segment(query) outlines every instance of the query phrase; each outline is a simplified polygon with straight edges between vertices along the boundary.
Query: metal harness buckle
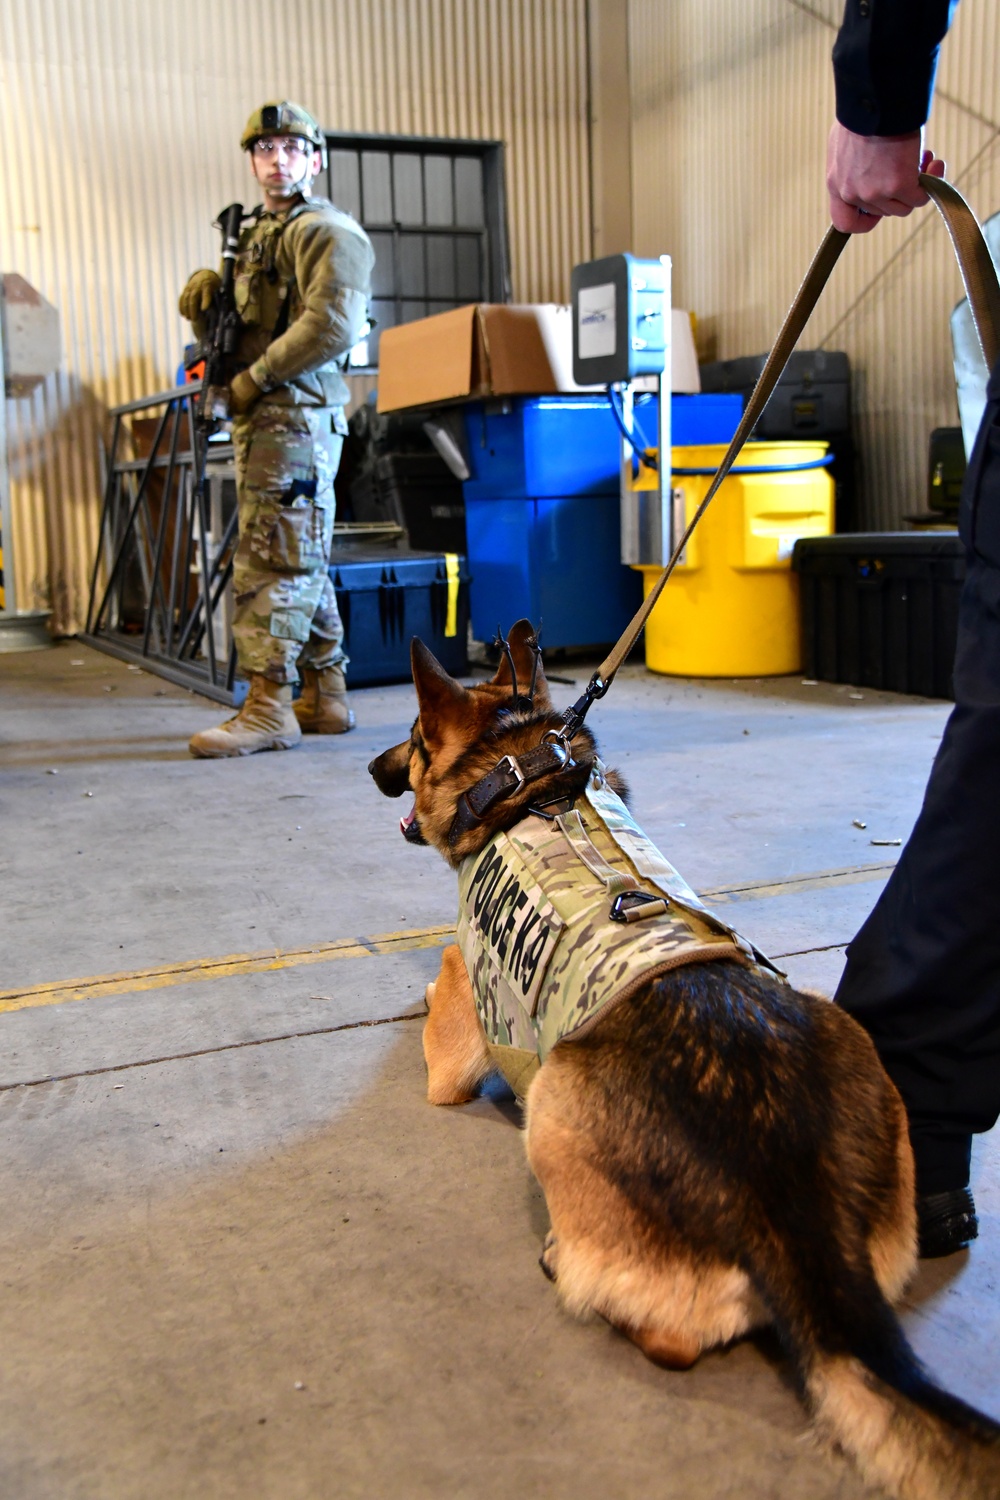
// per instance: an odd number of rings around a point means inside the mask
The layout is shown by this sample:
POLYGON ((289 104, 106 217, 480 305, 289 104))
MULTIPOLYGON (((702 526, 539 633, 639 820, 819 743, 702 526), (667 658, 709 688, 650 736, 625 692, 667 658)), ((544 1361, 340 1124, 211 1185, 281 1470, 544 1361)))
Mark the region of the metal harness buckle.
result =
POLYGON ((497 773, 505 768, 516 778, 516 787, 523 785, 526 779, 518 760, 513 755, 507 755, 498 761, 494 769, 497 773))

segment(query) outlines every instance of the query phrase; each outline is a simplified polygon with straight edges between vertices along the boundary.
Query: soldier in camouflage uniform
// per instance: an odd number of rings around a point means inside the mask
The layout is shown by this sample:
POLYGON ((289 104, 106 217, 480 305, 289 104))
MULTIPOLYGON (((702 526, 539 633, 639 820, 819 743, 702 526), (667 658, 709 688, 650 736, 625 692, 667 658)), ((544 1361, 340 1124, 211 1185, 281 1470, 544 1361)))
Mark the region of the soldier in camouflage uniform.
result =
MULTIPOLYGON (((315 119, 299 106, 288 101, 263 105, 250 116, 240 141, 265 199, 239 237, 234 295, 243 328, 230 395, 238 489, 239 539, 234 562, 235 610, 233 632, 240 666, 251 685, 241 712, 221 726, 194 735, 189 746, 195 756, 216 757, 291 748, 305 732, 342 733, 355 726, 346 691, 343 628, 327 569, 335 514, 334 481, 346 428, 343 407, 349 393, 342 375, 349 351, 365 331, 374 254, 361 225, 325 199, 311 196, 311 181, 325 164, 325 143, 315 119), (291 691, 302 667, 302 695, 293 707, 291 691)), ((221 279, 214 271, 200 270, 188 280, 178 305, 198 333, 221 279)))

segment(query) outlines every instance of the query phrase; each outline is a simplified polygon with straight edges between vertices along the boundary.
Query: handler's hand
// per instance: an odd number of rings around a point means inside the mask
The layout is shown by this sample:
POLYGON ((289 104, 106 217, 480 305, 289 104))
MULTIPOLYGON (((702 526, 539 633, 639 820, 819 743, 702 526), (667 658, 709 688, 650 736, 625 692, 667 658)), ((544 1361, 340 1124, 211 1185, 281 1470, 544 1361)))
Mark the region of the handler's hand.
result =
POLYGON ((208 269, 201 269, 192 274, 180 295, 178 305, 180 315, 192 323, 198 320, 209 308, 216 292, 221 286, 221 279, 216 271, 208 269))
POLYGON ((900 136, 858 136, 836 121, 829 133, 826 182, 829 194, 831 220, 836 228, 849 233, 867 233, 885 216, 906 216, 930 200, 918 182, 918 171, 942 178, 946 172, 945 163, 928 150, 921 150, 922 132, 916 131, 900 136))
POLYGON ((264 393, 253 379, 248 370, 243 370, 233 377, 230 386, 230 411, 233 416, 244 415, 264 393))

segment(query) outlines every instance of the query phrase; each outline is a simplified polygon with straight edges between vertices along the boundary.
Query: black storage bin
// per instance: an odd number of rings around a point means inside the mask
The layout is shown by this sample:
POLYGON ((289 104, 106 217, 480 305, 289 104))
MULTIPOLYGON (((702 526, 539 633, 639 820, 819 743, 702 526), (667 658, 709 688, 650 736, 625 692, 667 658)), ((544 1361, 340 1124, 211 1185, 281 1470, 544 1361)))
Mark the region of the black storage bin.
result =
POLYGON ((394 522, 406 528, 411 549, 418 550, 466 552, 464 496, 462 486, 437 453, 382 453, 357 470, 351 482, 350 497, 353 520, 361 522, 394 522))
MULTIPOLYGON (((803 350, 793 352, 755 427, 753 436, 760 439, 821 439, 829 442, 832 458, 830 472, 836 486, 836 523, 838 530, 848 530, 856 524, 855 501, 854 451, 851 427, 849 355, 841 351, 803 350)), ((769 356, 765 353, 705 364, 700 367, 702 391, 742 394, 745 406, 769 356)))
POLYGON ((353 687, 410 680, 410 644, 413 636, 419 636, 450 674, 460 675, 468 671, 469 576, 464 555, 453 556, 451 579, 448 560, 442 552, 403 552, 376 548, 356 547, 334 554, 329 568, 345 630, 344 646, 349 657, 348 684, 353 687))
POLYGON ((405 529, 404 517, 398 495, 384 492, 379 485, 373 464, 363 464, 356 469, 350 483, 349 506, 343 507, 338 503, 338 517, 348 513, 352 522, 369 525, 376 524, 395 524, 405 529))
POLYGON ((465 511, 462 485, 436 453, 388 453, 377 457, 374 467, 375 482, 383 509, 405 525, 412 549, 466 553, 465 511))
POLYGON ((792 565, 799 575, 804 672, 815 679, 940 698, 953 698, 952 672, 956 645, 960 593, 965 574, 965 550, 956 532, 859 533, 800 539, 794 546, 792 565))

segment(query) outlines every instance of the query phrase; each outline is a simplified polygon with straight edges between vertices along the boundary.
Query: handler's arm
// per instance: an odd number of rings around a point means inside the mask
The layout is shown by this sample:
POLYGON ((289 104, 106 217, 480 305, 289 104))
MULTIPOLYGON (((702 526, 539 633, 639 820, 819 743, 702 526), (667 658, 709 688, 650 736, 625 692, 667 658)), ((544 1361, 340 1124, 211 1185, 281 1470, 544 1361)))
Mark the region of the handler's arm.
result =
POLYGON ((831 218, 837 228, 851 232, 868 232, 884 215, 905 216, 928 200, 916 177, 920 170, 942 177, 945 164, 922 147, 922 127, 929 113, 941 41, 948 28, 956 0, 847 0, 843 23, 833 51, 837 106, 828 144, 827 173, 831 218))

